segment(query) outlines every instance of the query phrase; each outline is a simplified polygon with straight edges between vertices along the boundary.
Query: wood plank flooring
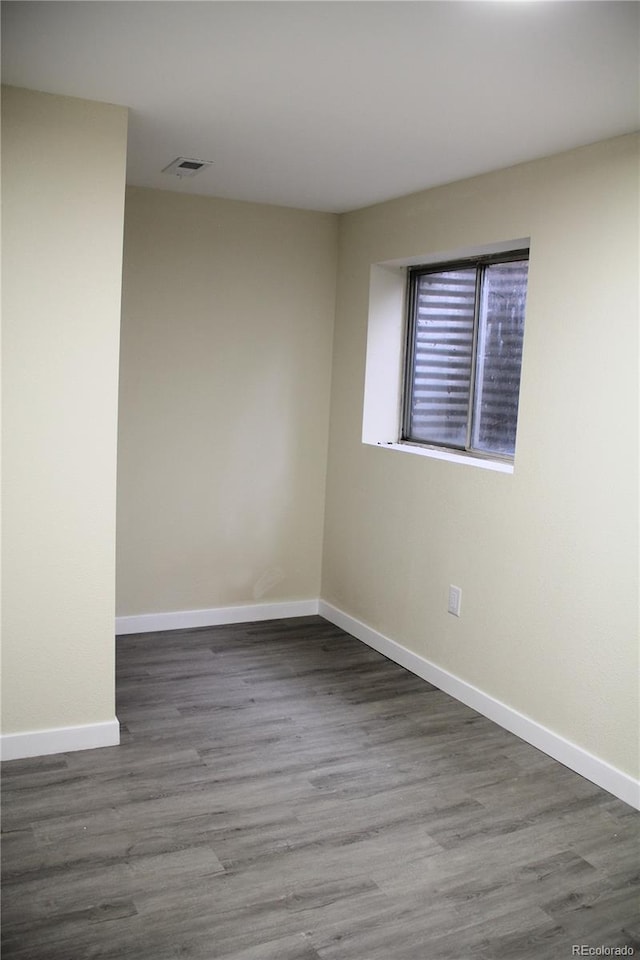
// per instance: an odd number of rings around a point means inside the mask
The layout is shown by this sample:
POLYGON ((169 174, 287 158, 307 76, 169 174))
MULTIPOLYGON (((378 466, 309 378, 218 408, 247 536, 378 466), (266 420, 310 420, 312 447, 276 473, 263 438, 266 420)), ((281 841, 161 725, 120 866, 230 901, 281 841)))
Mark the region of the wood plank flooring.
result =
POLYGON ((124 637, 118 641, 118 716, 123 726, 121 746, 6 763, 3 772, 3 958, 19 960, 176 960, 182 958, 245 960, 553 960, 572 957, 572 945, 630 947, 639 955, 639 818, 634 810, 318 617, 124 637))

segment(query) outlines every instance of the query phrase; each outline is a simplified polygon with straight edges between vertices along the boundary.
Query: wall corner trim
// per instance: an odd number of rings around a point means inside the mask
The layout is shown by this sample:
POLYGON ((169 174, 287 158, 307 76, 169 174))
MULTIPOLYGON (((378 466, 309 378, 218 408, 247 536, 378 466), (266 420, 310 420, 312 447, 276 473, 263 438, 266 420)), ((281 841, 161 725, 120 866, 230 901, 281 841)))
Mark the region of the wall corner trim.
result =
POLYGON ((6 761, 53 754, 70 752, 108 746, 117 746, 120 741, 120 728, 118 720, 114 718, 113 720, 91 724, 3 734, 0 738, 0 760, 6 761))
POLYGON ((320 615, 406 669, 437 687, 572 770, 633 807, 640 810, 640 782, 540 724, 463 680, 439 667, 324 600, 319 600, 320 615))
POLYGON ((281 602, 271 602, 204 609, 116 617, 116 635, 121 635, 221 625, 264 620, 316 615, 319 611, 319 601, 315 599, 281 602))

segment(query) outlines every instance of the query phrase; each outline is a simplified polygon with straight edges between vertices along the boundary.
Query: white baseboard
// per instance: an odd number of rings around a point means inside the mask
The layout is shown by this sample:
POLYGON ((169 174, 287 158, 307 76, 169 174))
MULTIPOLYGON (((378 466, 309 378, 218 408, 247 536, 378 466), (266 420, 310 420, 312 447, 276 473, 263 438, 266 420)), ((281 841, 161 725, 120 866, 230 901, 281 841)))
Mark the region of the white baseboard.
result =
POLYGON ((31 757, 118 745, 120 741, 120 729, 118 721, 115 717, 112 721, 76 726, 36 730, 11 734, 3 734, 0 738, 0 760, 5 761, 31 757))
POLYGON ((319 604, 318 599, 284 602, 270 602, 258 604, 221 607, 198 610, 190 610, 116 617, 116 635, 121 635, 211 626, 303 616, 318 614, 319 604))
POLYGON ((633 807, 640 810, 640 782, 540 724, 454 675, 448 672, 328 603, 320 599, 318 612, 323 617, 378 651, 388 658, 462 702, 633 807))

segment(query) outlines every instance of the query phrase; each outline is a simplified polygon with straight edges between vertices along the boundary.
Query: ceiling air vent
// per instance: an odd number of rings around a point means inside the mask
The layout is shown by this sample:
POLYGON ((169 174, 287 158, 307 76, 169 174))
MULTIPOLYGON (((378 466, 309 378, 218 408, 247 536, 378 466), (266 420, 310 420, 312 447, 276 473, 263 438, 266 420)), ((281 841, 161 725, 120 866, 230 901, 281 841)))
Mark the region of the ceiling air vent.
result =
POLYGON ((177 176, 180 178, 187 177, 192 177, 199 173, 204 168, 211 166, 213 161, 200 160, 192 158, 178 157, 166 167, 161 172, 177 176))

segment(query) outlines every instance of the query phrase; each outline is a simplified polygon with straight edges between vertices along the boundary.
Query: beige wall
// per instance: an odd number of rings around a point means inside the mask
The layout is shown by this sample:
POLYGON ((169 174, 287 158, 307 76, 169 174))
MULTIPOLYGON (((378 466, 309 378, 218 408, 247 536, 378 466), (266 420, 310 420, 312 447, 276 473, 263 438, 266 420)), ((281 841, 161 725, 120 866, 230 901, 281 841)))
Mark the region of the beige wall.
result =
POLYGON ((8 733, 99 723, 114 720, 114 596, 117 379, 127 113, 123 108, 8 88, 3 91, 2 171, 3 309, 3 643, 3 732, 8 733))
POLYGON ((322 594, 332 604, 629 774, 638 770, 638 139, 626 137, 365 209, 342 218, 333 373, 332 404, 322 594), (370 264, 508 240, 531 236, 530 276, 516 462, 513 476, 362 445, 361 438, 370 264), (448 584, 463 587, 461 619, 446 613, 448 584))
POLYGON ((317 597, 319 593, 328 428, 332 336, 334 320, 337 218, 331 215, 135 188, 127 190, 125 239, 120 396, 117 607, 121 616, 317 597))

